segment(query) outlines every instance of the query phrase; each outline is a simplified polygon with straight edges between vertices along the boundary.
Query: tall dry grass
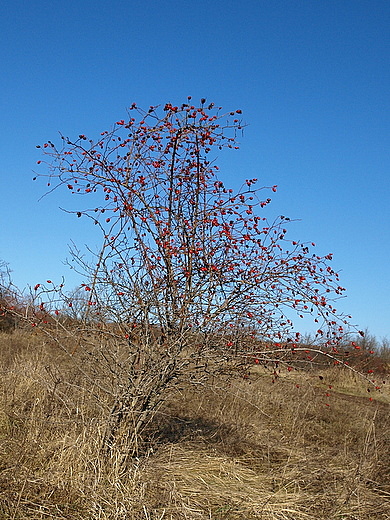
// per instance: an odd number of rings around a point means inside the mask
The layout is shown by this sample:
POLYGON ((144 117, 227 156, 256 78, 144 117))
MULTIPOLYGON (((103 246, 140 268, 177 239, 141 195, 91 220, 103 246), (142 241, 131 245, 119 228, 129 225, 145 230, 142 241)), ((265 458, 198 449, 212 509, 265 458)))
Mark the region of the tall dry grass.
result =
POLYGON ((283 373, 275 382, 258 366, 248 377, 229 384, 215 378, 207 387, 181 387, 161 409, 149 429, 149 452, 125 473, 115 457, 104 461, 99 450, 104 432, 104 403, 96 388, 87 389, 77 367, 37 334, 16 331, 13 335, 0 335, 0 519, 147 520, 211 519, 216 520, 294 520, 307 519, 330 520, 384 520, 390 518, 390 426, 389 411, 390 393, 386 383, 368 393, 367 386, 346 371, 336 370, 283 373))

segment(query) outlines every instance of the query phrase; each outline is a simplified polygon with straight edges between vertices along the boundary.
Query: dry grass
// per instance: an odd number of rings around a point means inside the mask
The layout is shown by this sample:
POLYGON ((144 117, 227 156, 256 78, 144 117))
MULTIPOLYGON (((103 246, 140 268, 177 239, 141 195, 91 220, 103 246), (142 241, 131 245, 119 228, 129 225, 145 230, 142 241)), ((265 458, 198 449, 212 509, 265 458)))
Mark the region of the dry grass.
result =
POLYGON ((388 383, 370 392, 353 376, 340 370, 304 373, 293 372, 284 374, 275 382, 258 368, 248 377, 228 386, 217 379, 207 388, 181 388, 161 410, 150 430, 150 455, 136 462, 125 475, 116 460, 102 462, 99 452, 105 419, 94 391, 86 392, 82 381, 72 365, 38 336, 17 332, 12 335, 0 335, 0 519, 135 520, 177 520, 181 519, 218 520, 304 520, 390 520, 390 428, 388 383))

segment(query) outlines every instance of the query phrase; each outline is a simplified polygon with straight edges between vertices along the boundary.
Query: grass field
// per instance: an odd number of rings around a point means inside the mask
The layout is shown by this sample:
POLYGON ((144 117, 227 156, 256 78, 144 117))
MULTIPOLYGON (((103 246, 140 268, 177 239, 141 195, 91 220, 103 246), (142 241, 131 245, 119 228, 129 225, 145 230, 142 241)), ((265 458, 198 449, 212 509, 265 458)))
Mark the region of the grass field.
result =
POLYGON ((0 334, 0 519, 149 520, 197 519, 202 520, 304 520, 390 520, 390 381, 377 374, 379 390, 371 389, 353 374, 337 367, 321 371, 287 372, 274 381, 261 367, 255 367, 249 377, 228 383, 215 379, 206 387, 182 387, 163 405, 150 428, 149 451, 124 474, 115 459, 102 462, 99 451, 104 428, 103 405, 94 389, 85 390, 76 369, 38 335, 17 330, 14 334, 0 334))

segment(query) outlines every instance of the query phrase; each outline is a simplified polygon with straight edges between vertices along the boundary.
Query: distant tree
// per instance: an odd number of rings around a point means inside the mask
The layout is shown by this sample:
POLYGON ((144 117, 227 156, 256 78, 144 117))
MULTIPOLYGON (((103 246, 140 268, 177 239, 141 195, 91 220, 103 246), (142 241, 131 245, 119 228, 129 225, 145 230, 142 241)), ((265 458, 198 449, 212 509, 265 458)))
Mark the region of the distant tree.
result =
MULTIPOLYGON (((226 186, 215 163, 215 150, 238 148, 236 138, 243 126, 240 109, 226 114, 203 99, 198 107, 188 102, 178 106, 151 107, 145 111, 131 105, 128 118, 116 122, 111 130, 102 132, 96 142, 81 134, 75 141, 63 136, 61 149, 49 141, 43 145, 52 189, 62 186, 76 196, 85 196, 89 201, 74 214, 80 218, 88 218, 102 233, 102 247, 89 262, 77 249, 73 251, 74 263, 85 279, 82 289, 87 297, 77 331, 68 331, 74 339, 72 354, 82 356, 93 349, 94 355, 84 357, 106 367, 102 383, 109 396, 110 407, 104 444, 106 450, 120 449, 124 458, 137 454, 145 427, 169 391, 183 380, 203 385, 212 374, 231 375, 255 363, 281 366, 291 364, 298 351, 308 352, 308 347, 299 348, 300 334, 293 329, 292 314, 302 317, 310 313, 317 324, 316 345, 311 345, 311 355, 334 362, 337 343, 344 334, 348 318, 338 313, 333 302, 344 293, 337 274, 330 265, 332 254, 320 256, 310 251, 314 246, 287 238, 288 217, 282 216, 269 223, 262 210, 272 201, 267 192, 276 192, 276 186, 257 188, 257 179, 246 179, 237 192, 226 186)), ((62 298, 62 288, 49 285, 51 297, 42 306, 56 319, 72 302, 62 298)), ((48 295, 47 288, 35 286, 36 295, 48 295)), ((63 342, 64 350, 71 348, 63 342)))
MULTIPOLYGON (((390 341, 388 337, 383 337, 385 338, 382 338, 378 353, 380 357, 384 359, 389 363, 390 359, 390 341)), ((390 371, 390 366, 389 369, 390 371)))
POLYGON ((11 332, 16 328, 18 320, 16 316, 12 311, 16 304, 17 300, 14 286, 13 286, 11 278, 11 271, 9 265, 0 259, 0 331, 11 332))

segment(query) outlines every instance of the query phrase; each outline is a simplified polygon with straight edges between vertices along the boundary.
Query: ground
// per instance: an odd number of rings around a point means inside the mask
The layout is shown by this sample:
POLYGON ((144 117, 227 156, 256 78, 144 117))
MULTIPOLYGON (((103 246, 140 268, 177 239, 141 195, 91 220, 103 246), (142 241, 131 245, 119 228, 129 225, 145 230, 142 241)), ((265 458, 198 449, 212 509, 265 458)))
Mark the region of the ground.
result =
POLYGON ((84 388, 70 364, 36 333, 18 331, 0 336, 1 371, 0 394, 0 519, 135 520, 176 520, 180 519, 219 520, 296 520, 307 519, 330 520, 390 520, 390 384, 384 375, 374 374, 378 379, 373 388, 352 373, 338 367, 319 370, 282 372, 275 382, 264 368, 256 366, 247 377, 227 382, 215 379, 205 386, 194 387, 182 385, 161 408, 150 426, 147 450, 124 471, 114 458, 103 460, 99 449, 104 427, 101 403, 94 399, 94 390, 84 388))

